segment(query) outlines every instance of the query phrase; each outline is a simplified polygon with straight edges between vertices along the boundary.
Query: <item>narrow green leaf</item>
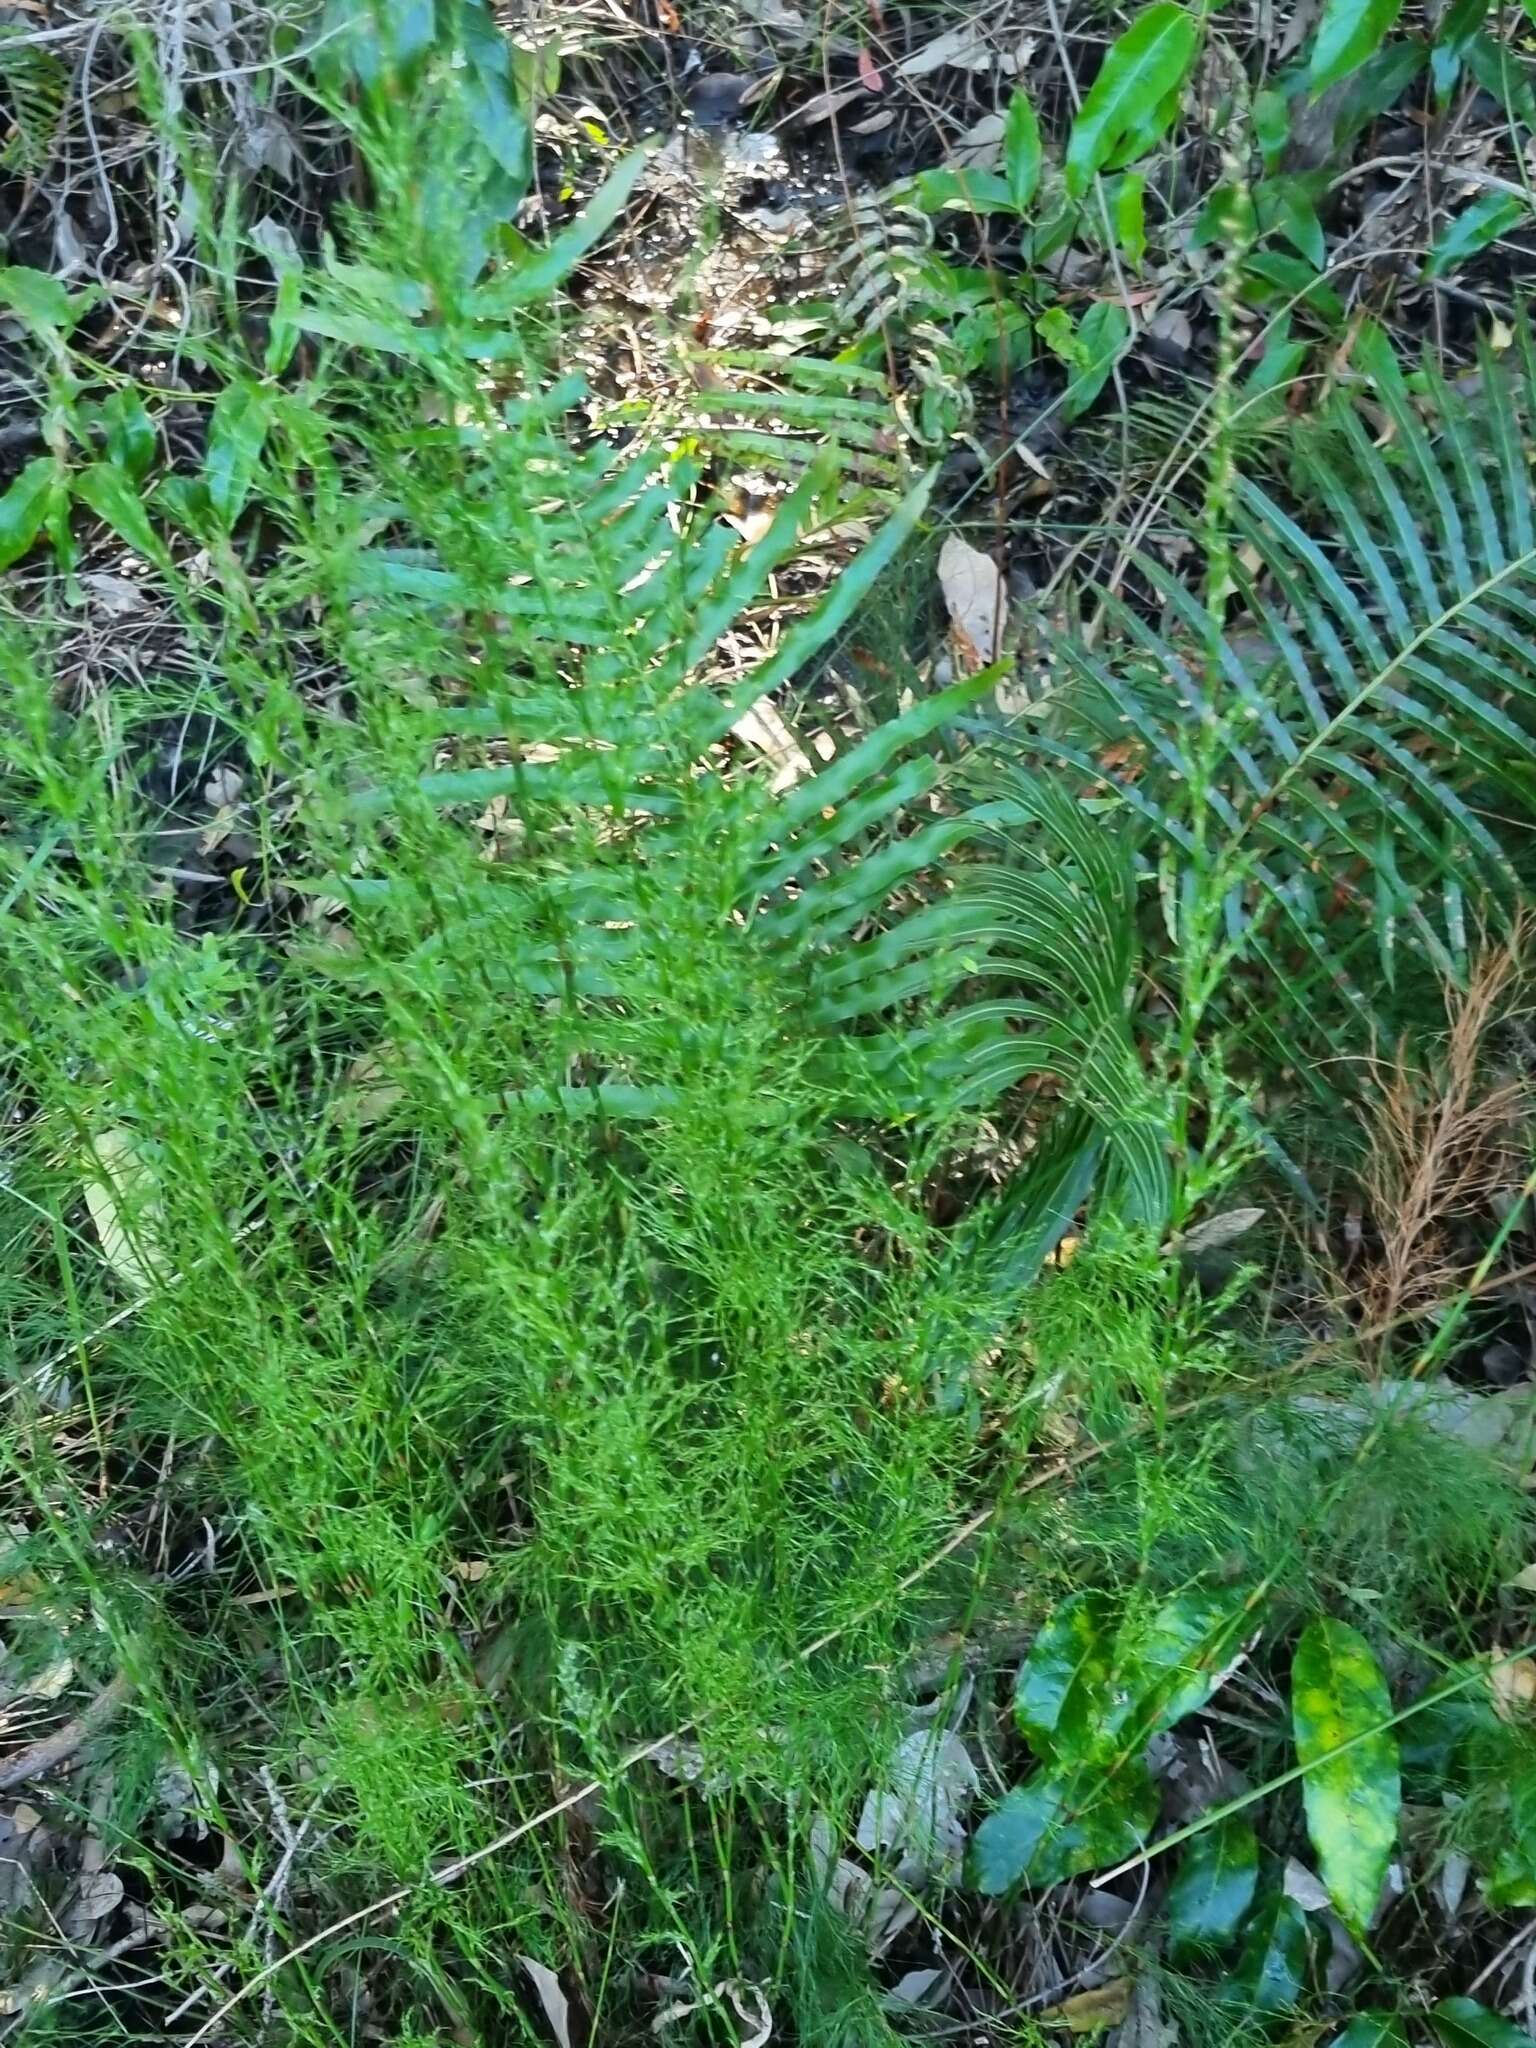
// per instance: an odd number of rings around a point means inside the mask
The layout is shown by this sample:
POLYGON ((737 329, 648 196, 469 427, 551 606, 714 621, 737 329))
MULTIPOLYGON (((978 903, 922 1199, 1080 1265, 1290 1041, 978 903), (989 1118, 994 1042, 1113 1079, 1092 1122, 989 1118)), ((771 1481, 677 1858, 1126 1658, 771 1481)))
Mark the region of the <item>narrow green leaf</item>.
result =
POLYGON ((1266 171, 1275 171, 1290 139, 1290 107, 1285 95, 1267 87, 1253 96, 1252 115, 1255 139, 1259 146, 1266 171))
POLYGON ((1402 0, 1327 0, 1314 44, 1307 81, 1314 97, 1330 85, 1354 72, 1379 49, 1401 12, 1402 0))
POLYGON ((526 261, 496 277, 470 295, 470 311, 476 318, 495 320, 524 305, 546 300, 621 216, 654 151, 654 144, 646 144, 624 156, 575 219, 526 261))
POLYGON ((153 424, 138 394, 129 386, 114 393, 102 403, 101 416, 109 458, 137 481, 152 467, 157 448, 157 435, 153 424))
POLYGON ((1397 2015, 1389 2013, 1362 2013, 1355 2016, 1339 2035, 1334 2037, 1328 2048, 1408 2048, 1408 2038, 1397 2015))
POLYGON ((1115 200, 1115 222, 1117 239, 1121 248, 1133 265, 1140 265, 1146 250, 1145 201, 1145 175, 1137 172, 1129 172, 1122 178, 1115 200))
MULTIPOLYGON (((482 0, 462 0, 458 12, 459 36, 467 58, 466 99, 482 143, 520 193, 531 176, 531 138, 528 122, 517 102, 511 43, 482 0)), ((551 38, 550 48, 558 67, 559 53, 551 38)))
POLYGON ((1520 195, 1489 190, 1450 221, 1437 237, 1426 264, 1425 275, 1430 278, 1441 277, 1491 245, 1528 215, 1529 209, 1520 195))
POLYGON ((1037 118, 1028 94, 1021 87, 1014 90, 1004 124, 1004 159, 1009 192, 1013 205, 1021 214, 1029 207, 1038 186, 1042 160, 1041 138, 1037 118))
POLYGON ((1130 338, 1130 318, 1124 306, 1114 301, 1096 301, 1085 313, 1077 329, 1075 343, 1081 367, 1069 384, 1062 402, 1062 416, 1068 420, 1076 418, 1092 404, 1110 377, 1130 338))
POLYGON ((1136 135, 1145 149, 1157 140, 1177 111, 1177 94, 1193 61, 1200 37, 1196 20, 1173 0, 1155 0, 1112 45, 1070 132, 1064 167, 1066 188, 1071 197, 1078 197, 1129 135, 1136 135))
POLYGON ((73 493, 141 557, 163 568, 170 568, 170 556, 149 520, 142 498, 131 478, 113 463, 93 464, 72 479, 73 493))
POLYGON ((1292 1667, 1293 1721, 1298 1759, 1305 1769, 1304 1800, 1309 1834, 1318 1855, 1320 1873, 1340 1916, 1354 1933, 1363 1933, 1374 1915, 1397 1833, 1401 1797, 1397 1742, 1391 1730, 1381 1725, 1392 1715, 1392 1700, 1367 1641, 1349 1625, 1327 1617, 1310 1623, 1298 1645, 1292 1667))
POLYGON ((1445 2048, 1536 2048, 1531 2036, 1511 2022, 1468 1997, 1452 1997, 1442 2001, 1429 2011, 1427 2018, 1445 2048))
POLYGON ((243 381, 227 385, 216 401, 211 414, 204 464, 204 477, 211 509, 226 529, 235 523, 249 493, 272 417, 272 394, 255 384, 243 381))
POLYGON ((1042 1888, 1133 1855, 1143 1844, 1158 1812, 1158 1792, 1141 1762, 1133 1758, 1111 1777, 1094 1767, 1066 1772, 1043 1770, 1015 1790, 983 1821, 972 1839, 967 1873, 973 1888, 992 1896, 1025 1884, 1042 1888))
POLYGON ((42 527, 48 508, 51 490, 59 467, 52 456, 39 456, 27 464, 0 498, 0 570, 6 569, 30 549, 42 527))
POLYGON ((1278 204, 1277 225, 1286 238, 1315 269, 1320 271, 1326 267, 1327 255, 1324 231, 1312 195, 1303 179, 1294 177, 1276 181, 1278 204))
POLYGON ((1253 1900, 1258 1878, 1258 1842, 1252 1825, 1238 1814, 1209 1826, 1189 1842, 1168 1895, 1167 1906, 1171 1959, 1180 1963, 1201 1952, 1220 1948, 1234 1940, 1253 1900))

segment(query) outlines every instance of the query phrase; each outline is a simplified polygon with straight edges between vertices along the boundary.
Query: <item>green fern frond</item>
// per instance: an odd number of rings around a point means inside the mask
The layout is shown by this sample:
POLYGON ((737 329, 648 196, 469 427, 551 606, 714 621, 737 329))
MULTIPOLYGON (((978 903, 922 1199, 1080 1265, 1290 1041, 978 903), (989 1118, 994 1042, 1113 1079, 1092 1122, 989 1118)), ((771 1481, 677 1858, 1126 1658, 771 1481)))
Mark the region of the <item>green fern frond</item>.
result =
POLYGON ((1175 866, 1204 861, 1203 882, 1225 899, 1228 1012, 1299 1065, 1337 1046, 1341 1019, 1388 1031, 1401 978, 1418 969, 1457 979, 1466 971, 1469 926, 1506 922, 1519 899, 1521 869, 1529 864, 1536 766, 1536 515, 1527 450, 1536 393, 1529 375, 1486 357, 1475 404, 1427 370, 1414 388, 1384 354, 1372 364, 1376 395, 1392 430, 1373 438, 1355 401, 1344 397, 1294 435, 1287 489, 1246 477, 1237 486, 1233 514, 1235 596, 1211 669, 1205 602, 1150 554, 1135 563, 1157 603, 1155 616, 1110 593, 1101 598, 1109 642, 1062 644, 1069 679, 1040 710, 1039 753, 1072 768, 1145 818, 1175 866), (1214 734, 1216 767, 1203 786, 1210 831, 1198 851, 1188 831, 1188 791, 1214 734))

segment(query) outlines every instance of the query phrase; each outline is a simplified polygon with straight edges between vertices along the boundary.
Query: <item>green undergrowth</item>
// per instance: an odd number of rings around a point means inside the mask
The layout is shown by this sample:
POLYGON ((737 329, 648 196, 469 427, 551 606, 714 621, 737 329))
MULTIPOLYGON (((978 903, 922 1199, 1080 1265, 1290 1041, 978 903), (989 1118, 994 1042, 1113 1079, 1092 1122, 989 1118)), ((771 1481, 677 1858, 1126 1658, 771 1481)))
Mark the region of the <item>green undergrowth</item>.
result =
MULTIPOLYGON (((494 231, 524 144, 492 53, 334 91, 370 173, 372 204, 307 266, 224 237, 264 278, 263 321, 184 338, 174 370, 203 431, 196 461, 173 459, 160 388, 93 359, 100 307, 35 273, 8 273, 8 299, 32 337, 54 436, 6 531, 35 574, 5 632, 0 888, 7 1556, 12 1682, 87 1697, 119 1673, 135 1695, 108 1733, 89 1828, 157 1921, 150 1985, 104 1979, 89 2038, 176 2032, 315 2042, 544 2038, 524 1957, 549 1967, 598 2036, 734 2039, 760 1997, 783 2038, 841 2048, 890 2038, 883 1980, 825 1868, 909 1725, 916 1661, 939 1659, 939 1712, 979 1695, 992 1831, 1023 1761, 998 1674, 1080 1629, 1082 1687, 1021 1729, 1039 1767, 1008 1799, 1071 1791, 1033 1846, 920 1907, 1007 2005, 988 1896, 1112 1864, 1149 1826, 1140 1754, 1243 1660, 1242 1768, 1258 1786, 1308 1737, 1278 1710, 1294 1655, 1343 1628, 1425 1709, 1417 1770, 1441 1829, 1517 1905, 1536 1878, 1496 1866, 1527 1731, 1494 1712, 1485 1663, 1513 1655, 1531 1533, 1519 1458, 1379 1396, 1368 1343, 1337 1315, 1324 1342, 1269 1298, 1282 1270, 1309 1309, 1326 1292, 1287 1239, 1272 1130, 1317 1055, 1323 1107, 1372 974, 1389 1024, 1427 981, 1469 979, 1478 917, 1508 925, 1523 888, 1527 387, 1479 420, 1377 351, 1373 390, 1405 457, 1397 470, 1344 411, 1304 444, 1286 503, 1219 473, 1204 511, 1213 597, 1147 568, 1159 620, 1111 606, 1112 651, 1073 644, 1067 688, 1004 732, 986 708, 992 672, 896 703, 787 789, 732 736, 744 713, 908 611, 889 579, 927 520, 930 478, 858 485, 835 434, 751 548, 719 514, 708 451, 611 431, 598 368, 562 360, 562 287, 644 171, 626 159, 546 248, 494 231), (158 630, 134 685, 99 689, 74 634, 90 576, 126 551, 158 630), (774 575, 826 544, 834 523, 862 539, 822 598, 764 626, 774 575), (1300 523, 1356 489, 1368 610, 1300 523), (1273 636, 1224 645, 1229 600, 1273 636), (1499 659, 1514 679, 1485 702, 1468 685, 1499 659), (1210 1230, 1250 1190, 1271 1212, 1210 1230), (1238 708, 1206 716, 1201 664, 1238 708)), ((1205 1961, 1168 1990, 1193 2039, 1233 2039, 1324 1992, 1304 1972, 1273 2006, 1205 1961)), ((1457 1290, 1402 1335, 1403 1377, 1436 1386, 1467 1301, 1457 1290)), ((1261 1813, 1268 1882, 1305 1827, 1294 1786, 1261 1813)), ((42 2000, 35 2031, 84 2037, 68 2004, 42 2000)))

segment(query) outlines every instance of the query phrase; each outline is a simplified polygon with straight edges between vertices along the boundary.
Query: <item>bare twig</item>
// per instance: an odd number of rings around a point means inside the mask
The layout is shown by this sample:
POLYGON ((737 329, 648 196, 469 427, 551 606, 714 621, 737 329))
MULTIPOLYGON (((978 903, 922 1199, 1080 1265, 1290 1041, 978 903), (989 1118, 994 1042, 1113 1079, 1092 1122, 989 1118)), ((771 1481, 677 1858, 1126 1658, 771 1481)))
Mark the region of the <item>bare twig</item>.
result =
POLYGON ((119 1672, 82 1713, 51 1734, 0 1761, 0 1792, 6 1791, 68 1761, 87 1738, 99 1730, 121 1709, 133 1692, 133 1683, 126 1673, 119 1672))

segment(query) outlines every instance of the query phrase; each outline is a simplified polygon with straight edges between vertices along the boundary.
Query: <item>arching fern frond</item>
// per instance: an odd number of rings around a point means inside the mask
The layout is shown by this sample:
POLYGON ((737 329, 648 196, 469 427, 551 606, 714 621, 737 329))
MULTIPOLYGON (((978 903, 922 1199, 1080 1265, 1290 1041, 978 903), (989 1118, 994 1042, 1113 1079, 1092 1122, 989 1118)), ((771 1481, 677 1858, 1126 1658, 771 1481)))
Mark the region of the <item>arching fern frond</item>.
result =
POLYGON ((1318 1059, 1360 1044, 1359 1025, 1387 1034, 1415 976, 1462 977, 1474 922, 1507 920, 1531 855, 1536 792, 1536 506, 1527 454, 1536 390, 1525 352, 1516 369, 1486 356, 1475 397, 1451 389, 1431 370, 1409 384, 1385 351, 1372 356, 1376 432, 1353 396, 1296 430, 1287 487, 1241 480, 1233 509, 1234 596, 1214 648, 1204 600, 1159 558, 1136 557, 1152 606, 1101 592, 1105 636, 1062 643, 1067 678, 1036 711, 1034 747, 1142 817, 1174 883, 1163 890, 1178 942, 1179 906, 1192 887, 1220 894, 1229 967, 1222 1003, 1248 1036, 1333 1087, 1318 1059))

